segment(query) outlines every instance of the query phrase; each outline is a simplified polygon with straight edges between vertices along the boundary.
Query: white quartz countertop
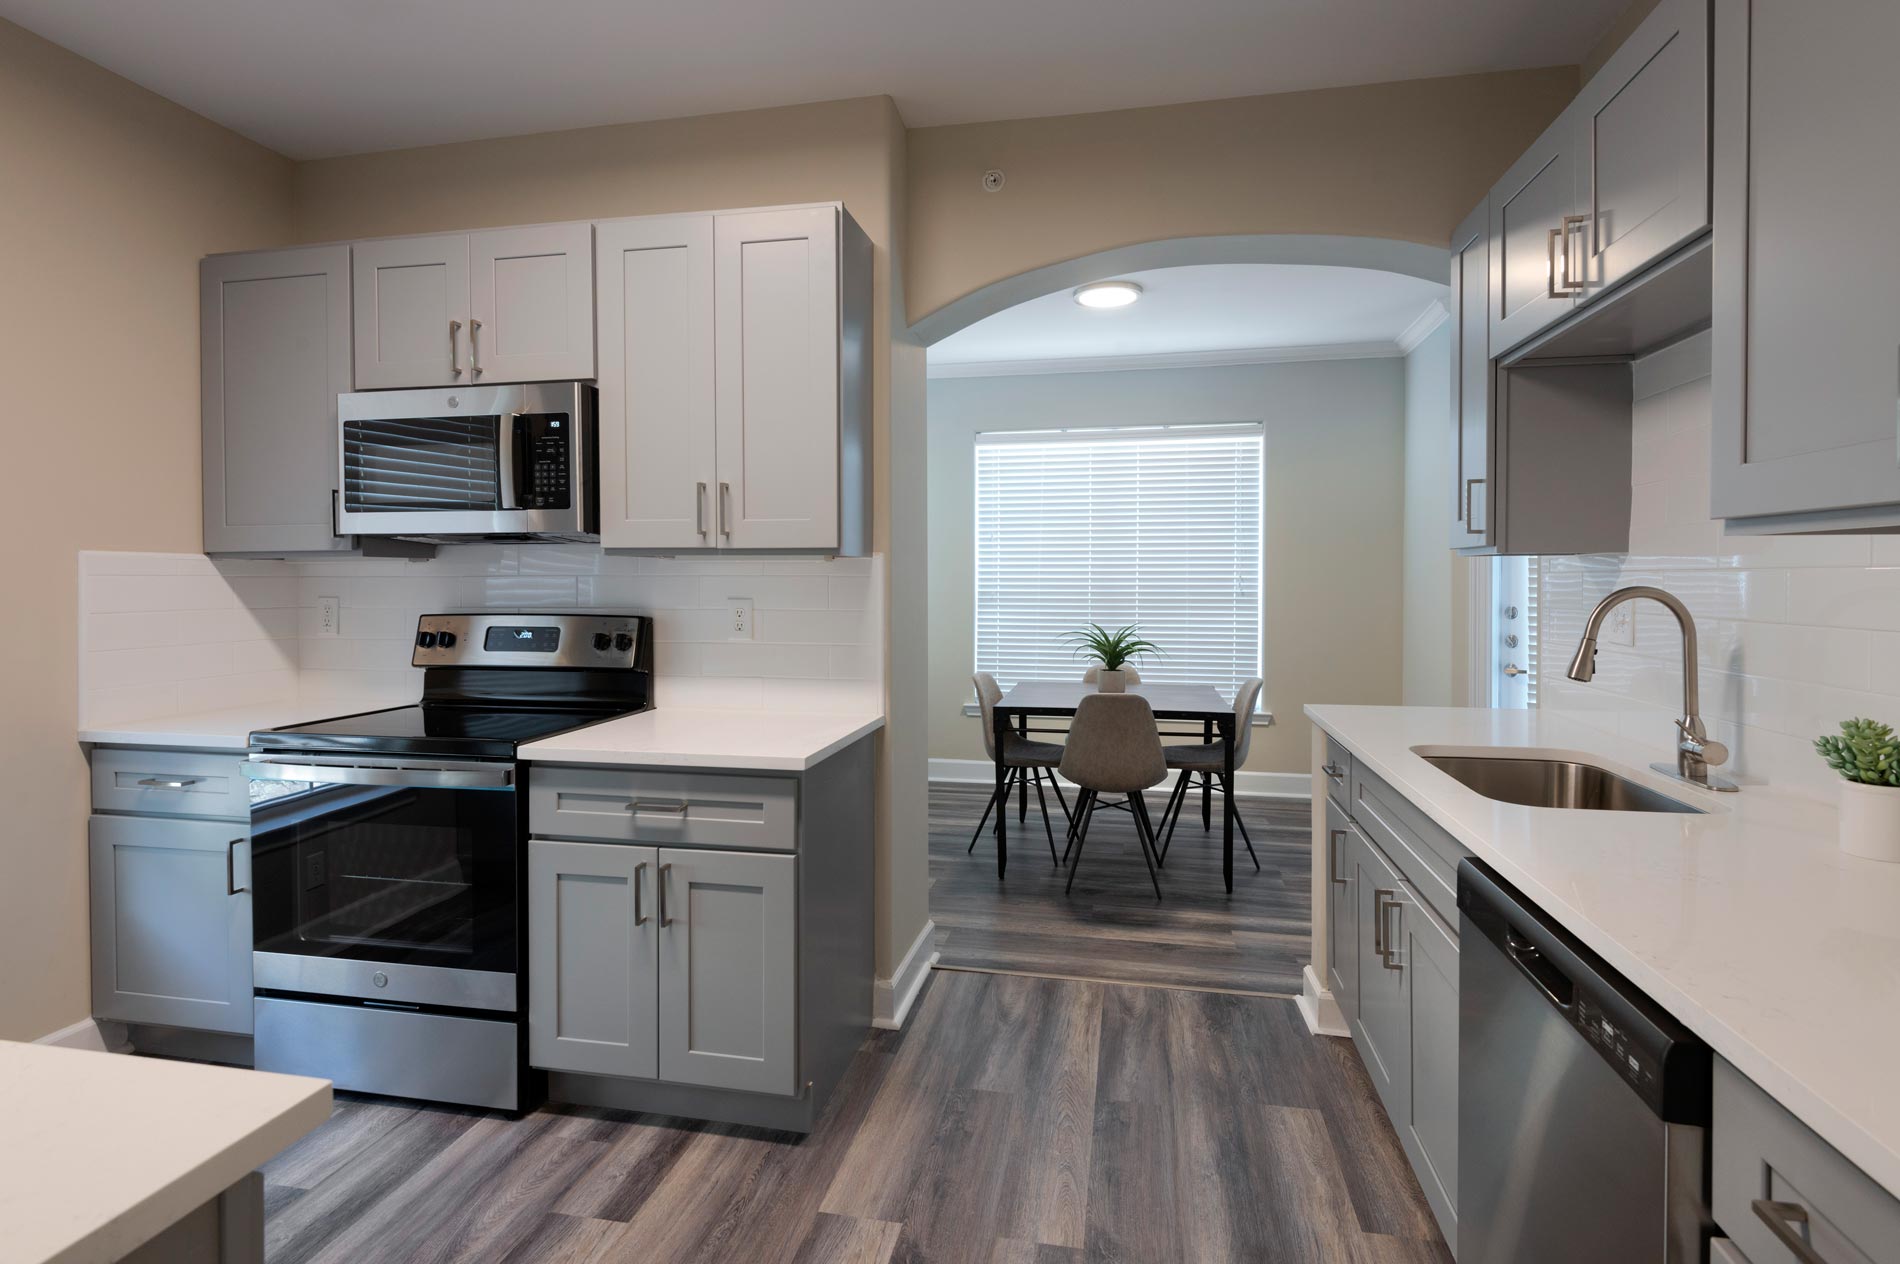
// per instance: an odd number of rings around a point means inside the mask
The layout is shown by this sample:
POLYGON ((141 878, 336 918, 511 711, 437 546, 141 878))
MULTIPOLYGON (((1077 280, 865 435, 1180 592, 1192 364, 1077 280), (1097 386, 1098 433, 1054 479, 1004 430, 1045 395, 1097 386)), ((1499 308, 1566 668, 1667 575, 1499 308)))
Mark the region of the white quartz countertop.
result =
POLYGON ((520 757, 530 761, 638 766, 691 767, 769 771, 805 771, 884 725, 883 716, 819 713, 777 709, 658 708, 520 746, 520 757))
POLYGON ((1355 761, 1385 780, 1889 1191, 1900 1196, 1900 1096, 1891 1066, 1900 1042, 1900 867, 1843 854, 1836 845, 1833 806, 1769 786, 1746 786, 1736 795, 1697 790, 1647 770, 1648 761, 1674 757, 1669 749, 1650 750, 1558 715, 1536 711, 1309 705, 1307 716, 1349 749, 1355 761), (1485 798, 1425 762, 1418 752, 1454 754, 1495 747, 1587 759, 1707 811, 1707 815, 1551 810, 1506 804, 1485 798))
POLYGON ((84 743, 242 752, 247 749, 249 734, 253 731, 308 722, 319 718, 308 705, 280 702, 81 728, 77 737, 84 743))
POLYGON ((324 1080, 192 1063, 14 1042, 0 1042, 0 1085, 4 1085, 4 1114, 0 1116, 0 1259, 28 1264, 88 1264, 119 1259, 208 1201, 329 1117, 332 1093, 324 1080))

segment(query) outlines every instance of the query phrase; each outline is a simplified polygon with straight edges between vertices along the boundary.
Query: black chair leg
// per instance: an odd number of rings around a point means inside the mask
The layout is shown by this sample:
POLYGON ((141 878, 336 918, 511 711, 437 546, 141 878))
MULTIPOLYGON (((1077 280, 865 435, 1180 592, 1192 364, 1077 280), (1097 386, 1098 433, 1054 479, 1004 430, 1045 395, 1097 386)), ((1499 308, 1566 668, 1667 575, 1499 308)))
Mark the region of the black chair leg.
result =
POLYGON ((1211 804, 1212 778, 1203 772, 1200 776, 1201 802, 1201 810, 1204 831, 1211 830, 1211 804))
POLYGON ((1162 898, 1154 859, 1153 826, 1148 814, 1143 796, 1137 791, 1130 796, 1133 807, 1132 814, 1135 822, 1138 839, 1157 899, 1162 898))
POLYGON ((1239 811, 1237 801, 1234 797, 1232 788, 1226 777, 1222 775, 1222 789, 1233 805, 1234 821, 1240 832, 1256 871, 1259 871, 1261 867, 1256 855, 1243 819, 1239 811))
MULTIPOLYGON (((993 789, 969 846, 966 850, 966 854, 973 853, 976 842, 980 839, 990 814, 997 804, 999 792, 993 789)), ((1004 785, 1000 793, 1006 796, 1013 776, 1013 770, 1006 770, 1004 785)))
POLYGON ((1053 834, 1043 789, 1043 770, 1039 768, 1032 770, 1040 810, 1049 846, 1053 866, 1059 869, 1060 865, 1053 838, 1053 834))
POLYGON ((1025 775, 1027 769, 1018 773, 1017 786, 1018 807, 1019 815, 1019 823, 1025 823, 1027 812, 1027 781, 1025 775))
POLYGON ((1091 792, 1083 788, 1078 793, 1077 799, 1060 864, 1067 864, 1076 839, 1090 811, 1091 792))
POLYGON ((1055 793, 1066 819, 1073 825, 1073 815, 1060 787, 1059 780, 1056 770, 1052 768, 1047 770, 1050 787, 1055 793))
MULTIPOLYGON (((1083 846, 1084 847, 1092 813, 1086 810, 1079 813, 1079 827, 1073 842, 1074 854, 1068 879, 1065 885, 1065 895, 1071 891, 1080 863, 1083 846)), ((1092 800, 1094 796, 1092 792, 1083 792, 1092 800)))
POLYGON ((1170 796, 1168 804, 1164 809, 1163 818, 1165 837, 1162 841, 1158 859, 1163 866, 1170 847, 1175 824, 1184 806, 1191 775, 1189 771, 1183 770, 1170 796))

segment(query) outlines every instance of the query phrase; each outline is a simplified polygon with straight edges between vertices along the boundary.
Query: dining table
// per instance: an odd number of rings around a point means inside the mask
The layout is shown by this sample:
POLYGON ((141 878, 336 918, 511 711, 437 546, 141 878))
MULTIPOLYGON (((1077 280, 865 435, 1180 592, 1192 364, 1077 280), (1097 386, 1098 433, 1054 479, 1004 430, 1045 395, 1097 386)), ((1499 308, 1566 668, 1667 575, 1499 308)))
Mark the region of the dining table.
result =
MULTIPOLYGON (((997 819, 996 830, 998 877, 1004 876, 1007 868, 1007 805, 1003 797, 1006 774, 1003 754, 1011 727, 1027 738, 1031 719, 1073 717, 1084 697, 1099 691, 1096 684, 1078 681, 1022 681, 1005 692, 993 709, 997 819)), ((1187 722, 1199 726, 1192 732, 1169 735, 1200 736, 1205 743, 1219 739, 1224 747, 1223 769, 1227 786, 1232 786, 1237 732, 1234 707, 1211 685, 1145 683, 1127 686, 1126 692, 1146 698, 1158 721, 1187 722)), ((1227 892, 1233 891, 1234 794, 1223 794, 1223 878, 1227 892)), ((1211 791, 1203 786, 1204 811, 1211 791)))

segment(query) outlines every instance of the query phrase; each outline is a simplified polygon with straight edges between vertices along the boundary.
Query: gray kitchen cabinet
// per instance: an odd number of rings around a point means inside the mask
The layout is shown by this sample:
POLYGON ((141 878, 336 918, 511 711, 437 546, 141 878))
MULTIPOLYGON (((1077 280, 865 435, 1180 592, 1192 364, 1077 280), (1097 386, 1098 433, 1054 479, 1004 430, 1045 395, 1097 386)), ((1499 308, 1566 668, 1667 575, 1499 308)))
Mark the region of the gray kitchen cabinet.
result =
POLYGON ((537 840, 530 841, 528 864, 529 1053, 532 1065, 557 1070, 647 1078, 658 1074, 658 919, 655 908, 658 854, 655 848, 537 840))
POLYGON ((1572 113, 1566 111, 1519 157, 1494 186, 1488 198, 1489 240, 1489 340, 1494 352, 1510 348, 1570 314, 1577 300, 1571 265, 1580 217, 1577 213, 1577 131, 1572 113))
POLYGON ((1711 1126, 1711 1210, 1716 1223, 1751 1264, 1798 1264, 1817 1258, 1829 1264, 1900 1264, 1900 1199, 1896 1199, 1724 1059, 1715 1058, 1711 1126), (1799 1256, 1786 1245, 1789 1237, 1802 1243, 1811 1254, 1799 1256))
POLYGON ((1489 352, 1489 200, 1476 207, 1456 229, 1451 242, 1451 263, 1448 302, 1452 324, 1453 355, 1449 371, 1452 421, 1455 441, 1452 545, 1461 549, 1484 548, 1497 542, 1490 505, 1495 484, 1494 373, 1489 352))
POLYGON ((795 861, 788 856, 667 849, 660 853, 657 873, 659 932, 659 1065, 662 1078, 675 1083, 785 1095, 797 1091, 796 1033, 797 969, 795 861))
POLYGON ((353 250, 355 379, 357 389, 446 386, 593 378, 595 369, 592 228, 584 222, 376 240, 357 243, 353 250))
POLYGON ((684 550, 717 548, 712 498, 717 489, 714 418, 714 302, 713 215, 684 214, 605 222, 596 226, 599 361, 600 540, 605 547, 684 550))
POLYGON ((1405 1115, 1394 1120, 1404 1148, 1450 1248, 1456 1252, 1459 1047, 1459 949, 1455 931, 1437 917, 1409 883, 1386 904, 1391 923, 1386 932, 1389 953, 1403 979, 1409 1037, 1404 1067, 1408 1082, 1405 1115))
POLYGON ((1358 1017, 1358 974, 1360 966, 1358 905, 1358 866, 1353 829, 1343 808, 1329 797, 1325 805, 1327 833, 1326 854, 1327 870, 1328 976, 1327 985, 1349 1025, 1358 1017))
POLYGON ((1568 112, 1576 120, 1579 210, 1585 218, 1575 247, 1581 268, 1580 305, 1633 276, 1709 228, 1709 0, 1663 0, 1590 80, 1568 112))
POLYGON ((1788 0, 1715 0, 1715 69, 1713 409, 1712 510, 1736 531, 1900 530, 1900 460, 1896 459, 1896 347, 1900 345, 1900 253, 1890 248, 1894 207, 1900 204, 1900 149, 1893 144, 1892 123, 1900 114, 1900 81, 1891 64, 1900 42, 1900 6, 1877 3, 1809 6, 1788 0))
POLYGON ((252 932, 248 825, 244 822, 94 814, 89 830, 92 1008, 94 1017, 123 1022, 249 1035, 252 1029, 252 932))
POLYGON ((351 540, 334 534, 333 500, 337 483, 336 396, 351 389, 351 252, 347 244, 207 257, 201 264, 201 378, 203 538, 206 553, 312 553, 349 549, 351 540))
POLYGON ((1358 1017, 1351 1025, 1352 1035, 1390 1118, 1397 1124, 1409 1113, 1409 1077, 1406 1066, 1409 1043, 1409 997, 1405 988, 1410 975, 1395 966, 1386 938, 1391 919, 1386 903, 1397 898, 1402 883, 1398 872, 1384 854, 1361 835, 1354 851, 1358 973, 1358 1017))

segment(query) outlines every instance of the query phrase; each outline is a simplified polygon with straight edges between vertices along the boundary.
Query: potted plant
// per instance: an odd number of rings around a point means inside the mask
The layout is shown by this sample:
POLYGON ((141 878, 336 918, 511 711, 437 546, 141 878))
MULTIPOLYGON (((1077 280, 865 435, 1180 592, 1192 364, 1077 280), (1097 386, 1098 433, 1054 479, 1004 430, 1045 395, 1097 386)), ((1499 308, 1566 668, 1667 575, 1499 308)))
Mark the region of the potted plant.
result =
POLYGON ((1074 644, 1074 657, 1084 657, 1098 665, 1097 688, 1102 693, 1120 693, 1126 690, 1125 665, 1131 657, 1162 653, 1158 646, 1139 637, 1137 625, 1127 625, 1111 632, 1097 624, 1090 624, 1086 629, 1066 634, 1064 639, 1074 644))
POLYGON ((1827 764, 1842 776, 1839 845, 1850 854, 1890 862, 1900 862, 1900 742, 1889 725, 1857 717, 1841 724, 1841 735, 1818 738, 1814 746, 1827 764))

